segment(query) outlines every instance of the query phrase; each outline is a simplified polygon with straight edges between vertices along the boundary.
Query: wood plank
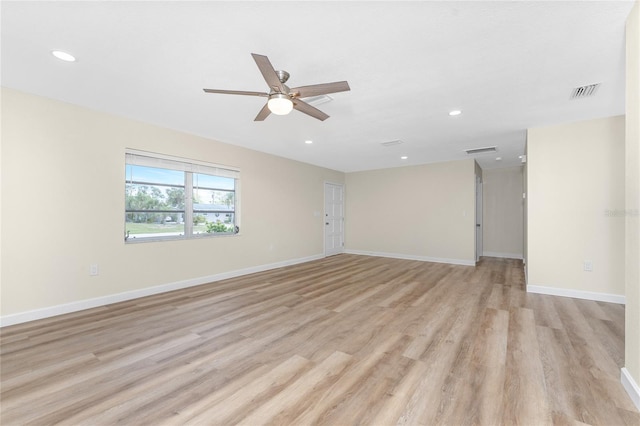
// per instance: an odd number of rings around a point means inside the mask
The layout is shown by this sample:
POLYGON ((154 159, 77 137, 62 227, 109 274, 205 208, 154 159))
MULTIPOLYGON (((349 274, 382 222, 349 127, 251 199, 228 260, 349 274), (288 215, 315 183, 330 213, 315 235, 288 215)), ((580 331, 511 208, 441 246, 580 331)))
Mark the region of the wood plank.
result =
POLYGON ((509 326, 507 338, 507 356, 504 397, 503 398, 504 412, 502 421, 506 424, 551 424, 551 412, 549 408, 550 395, 546 391, 544 376, 536 330, 535 319, 533 311, 529 309, 515 307, 510 310, 509 326))

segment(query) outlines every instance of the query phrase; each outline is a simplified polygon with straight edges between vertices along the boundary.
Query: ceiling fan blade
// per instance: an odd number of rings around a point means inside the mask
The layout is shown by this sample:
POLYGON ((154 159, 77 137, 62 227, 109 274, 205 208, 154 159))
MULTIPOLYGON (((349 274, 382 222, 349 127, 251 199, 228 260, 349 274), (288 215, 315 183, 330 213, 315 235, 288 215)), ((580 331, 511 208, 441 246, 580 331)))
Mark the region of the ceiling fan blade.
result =
POLYGON ((263 107, 255 118, 254 121, 263 121, 269 116, 271 112, 268 107, 268 104, 265 104, 264 107, 263 107))
POLYGON ((290 93, 298 97, 303 98, 321 95, 325 94, 341 92, 350 90, 350 88, 347 81, 342 81, 338 82, 320 84, 304 86, 299 87, 290 89, 290 93))
POLYGON ((267 56, 252 53, 252 57, 253 57, 265 80, 269 86, 271 88, 275 91, 281 93, 287 93, 285 88, 283 84, 278 77, 275 70, 269 60, 267 56))
POLYGON ((238 95, 244 95, 255 96, 268 97, 268 93, 261 92, 247 91, 222 90, 214 89, 206 89, 206 88, 202 90, 207 93, 227 94, 238 95))
POLYGON ((293 108, 310 116, 322 121, 326 120, 330 116, 318 109, 305 102, 298 99, 293 99, 293 108))

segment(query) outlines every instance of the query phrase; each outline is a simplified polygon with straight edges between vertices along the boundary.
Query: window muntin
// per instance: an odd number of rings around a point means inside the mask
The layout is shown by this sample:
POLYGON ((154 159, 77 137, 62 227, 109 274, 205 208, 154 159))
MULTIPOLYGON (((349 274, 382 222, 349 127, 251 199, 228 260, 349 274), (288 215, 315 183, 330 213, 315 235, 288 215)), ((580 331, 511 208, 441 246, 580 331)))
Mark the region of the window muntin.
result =
POLYGON ((130 242, 197 237, 224 234, 236 234, 239 230, 237 211, 238 204, 239 171, 231 169, 199 162, 193 163, 167 156, 152 157, 151 154, 143 155, 127 152, 126 158, 125 207, 125 241, 130 242))

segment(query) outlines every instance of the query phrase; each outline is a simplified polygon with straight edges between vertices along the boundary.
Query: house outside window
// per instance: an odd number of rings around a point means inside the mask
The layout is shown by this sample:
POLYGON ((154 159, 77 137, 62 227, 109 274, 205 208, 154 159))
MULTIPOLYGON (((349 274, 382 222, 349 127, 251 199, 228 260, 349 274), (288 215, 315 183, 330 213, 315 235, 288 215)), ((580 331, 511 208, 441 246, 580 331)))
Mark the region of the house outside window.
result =
POLYGON ((126 243, 135 242, 198 238, 219 235, 233 235, 239 233, 239 187, 240 171, 235 168, 139 151, 127 150, 125 157, 125 239, 126 243))

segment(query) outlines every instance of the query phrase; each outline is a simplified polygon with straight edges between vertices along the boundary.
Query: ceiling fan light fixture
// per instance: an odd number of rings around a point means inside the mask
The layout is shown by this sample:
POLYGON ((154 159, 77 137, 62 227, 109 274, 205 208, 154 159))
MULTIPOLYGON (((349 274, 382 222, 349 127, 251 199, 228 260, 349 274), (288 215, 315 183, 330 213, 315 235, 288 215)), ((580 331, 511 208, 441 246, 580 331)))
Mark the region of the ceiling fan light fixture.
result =
POLYGON ((293 107, 293 103, 290 98, 286 95, 280 93, 276 93, 269 96, 268 105, 269 110, 274 114, 279 115, 287 115, 292 111, 293 107))

